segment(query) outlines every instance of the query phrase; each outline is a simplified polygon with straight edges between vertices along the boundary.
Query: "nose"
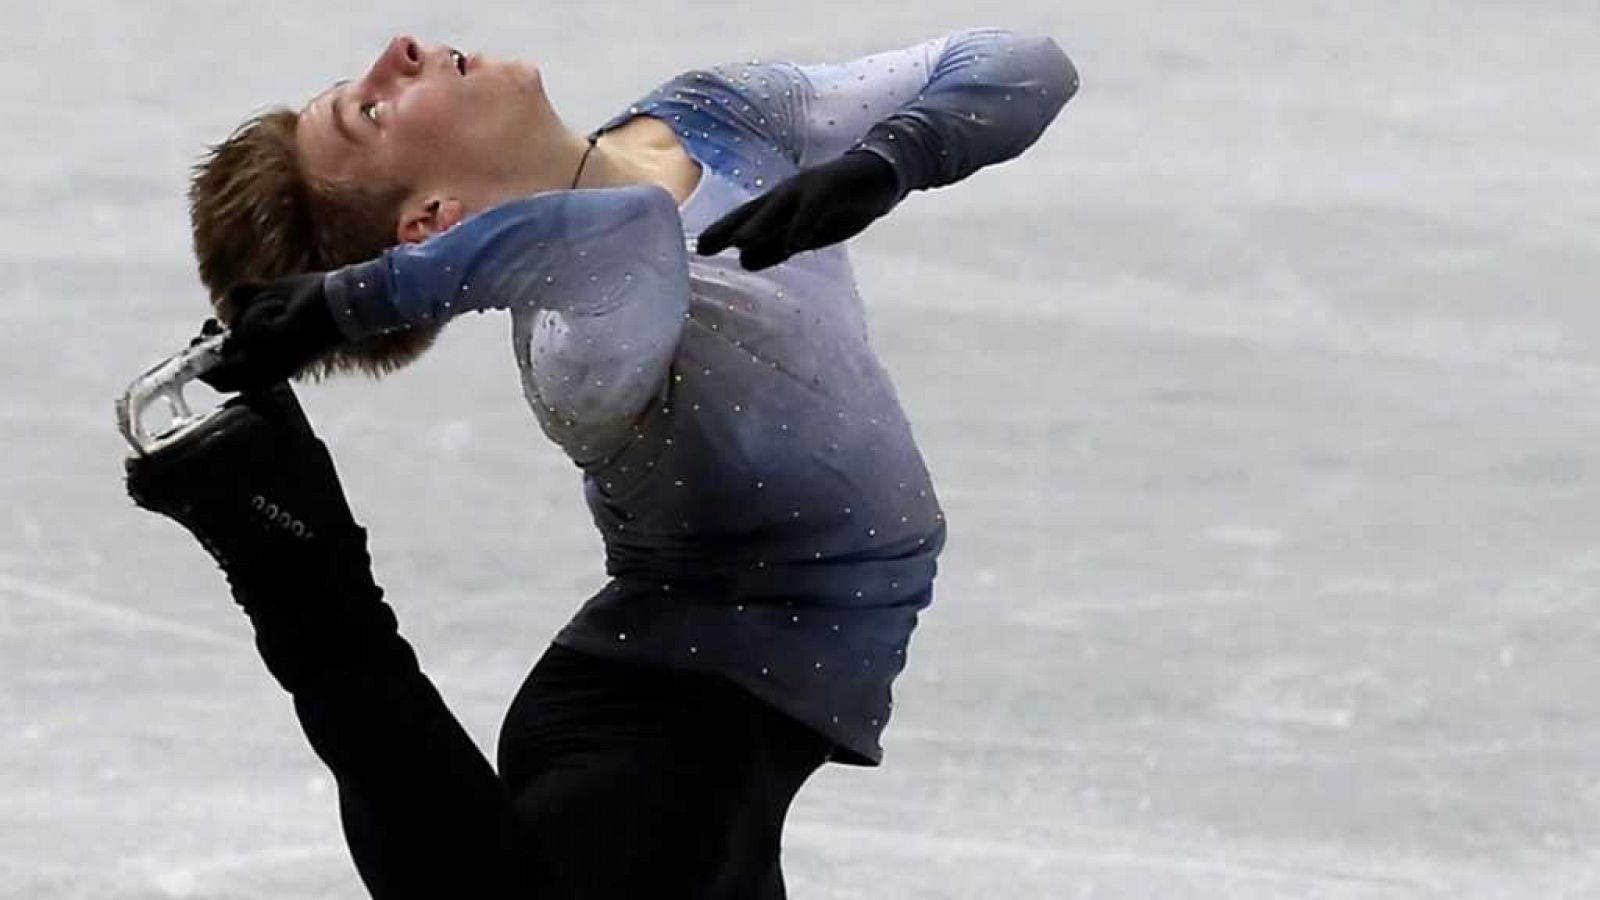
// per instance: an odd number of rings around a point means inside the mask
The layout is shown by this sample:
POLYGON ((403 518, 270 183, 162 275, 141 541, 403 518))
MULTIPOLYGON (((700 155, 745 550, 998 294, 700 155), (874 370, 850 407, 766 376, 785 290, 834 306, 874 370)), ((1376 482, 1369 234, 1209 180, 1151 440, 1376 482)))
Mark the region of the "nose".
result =
POLYGON ((421 72, 423 57, 423 49, 419 42, 408 35, 398 35, 392 39, 374 62, 366 76, 367 81, 375 86, 400 78, 413 76, 421 72))

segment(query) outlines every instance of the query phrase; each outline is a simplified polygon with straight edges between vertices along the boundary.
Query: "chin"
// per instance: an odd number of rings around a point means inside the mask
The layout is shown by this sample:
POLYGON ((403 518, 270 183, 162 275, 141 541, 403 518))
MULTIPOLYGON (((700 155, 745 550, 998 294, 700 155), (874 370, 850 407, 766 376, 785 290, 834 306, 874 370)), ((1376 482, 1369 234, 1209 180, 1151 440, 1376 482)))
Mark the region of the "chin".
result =
POLYGON ((524 90, 536 92, 542 92, 542 72, 535 64, 522 60, 517 60, 511 63, 515 79, 524 90))

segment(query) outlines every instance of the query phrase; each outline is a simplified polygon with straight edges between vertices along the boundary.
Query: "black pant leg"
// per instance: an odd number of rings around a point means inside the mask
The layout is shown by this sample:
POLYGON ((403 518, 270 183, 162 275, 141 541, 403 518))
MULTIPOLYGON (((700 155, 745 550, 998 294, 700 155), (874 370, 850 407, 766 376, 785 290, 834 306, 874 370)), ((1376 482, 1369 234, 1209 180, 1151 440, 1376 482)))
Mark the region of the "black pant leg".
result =
POLYGON ((313 749, 329 768, 338 783, 341 817, 355 865, 370 894, 378 900, 466 897, 493 899, 526 896, 518 859, 522 855, 507 792, 495 772, 419 666, 411 646, 399 635, 393 613, 382 601, 367 597, 322 604, 295 604, 294 613, 256 612, 257 644, 275 672, 292 695, 297 716, 313 749), (317 618, 317 609, 343 609, 338 617, 317 618))
POLYGON ((653 900, 780 900, 785 896, 780 863, 781 832, 789 804, 806 778, 824 762, 832 746, 825 738, 774 710, 722 678, 604 660, 555 645, 540 659, 513 704, 502 732, 499 764, 526 832, 537 875, 535 894, 543 900, 602 900, 649 897, 653 900))

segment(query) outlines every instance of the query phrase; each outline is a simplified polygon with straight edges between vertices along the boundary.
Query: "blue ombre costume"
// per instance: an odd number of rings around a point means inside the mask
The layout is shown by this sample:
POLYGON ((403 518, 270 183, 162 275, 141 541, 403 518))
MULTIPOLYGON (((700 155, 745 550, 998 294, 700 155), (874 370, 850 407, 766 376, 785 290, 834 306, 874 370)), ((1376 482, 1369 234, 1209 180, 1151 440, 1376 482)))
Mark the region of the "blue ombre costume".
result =
POLYGON ((556 642, 593 655, 723 675, 835 741, 838 761, 872 765, 881 760, 880 737, 918 613, 927 606, 946 527, 930 479, 888 377, 869 345, 862 302, 843 243, 805 253, 758 273, 741 268, 735 251, 709 258, 693 255, 694 237, 714 221, 798 171, 860 146, 891 161, 905 191, 948 184, 1017 155, 1036 141, 1077 87, 1077 73, 1054 41, 998 29, 972 29, 841 64, 735 63, 682 73, 603 124, 600 134, 643 114, 668 122, 701 168, 699 183, 681 207, 658 185, 543 192, 487 210, 420 244, 397 246, 375 260, 329 273, 327 285, 342 331, 352 339, 492 308, 508 310, 524 393, 543 429, 582 469, 586 499, 606 544, 608 582, 557 636, 556 642))

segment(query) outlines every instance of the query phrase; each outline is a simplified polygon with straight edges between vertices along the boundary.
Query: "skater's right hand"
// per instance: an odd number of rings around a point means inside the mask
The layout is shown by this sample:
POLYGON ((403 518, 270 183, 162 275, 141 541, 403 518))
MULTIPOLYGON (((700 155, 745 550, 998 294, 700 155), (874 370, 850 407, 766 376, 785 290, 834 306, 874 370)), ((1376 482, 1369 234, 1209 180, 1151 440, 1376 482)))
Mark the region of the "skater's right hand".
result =
POLYGON ((219 391, 228 392, 260 388, 287 379, 344 342, 326 297, 322 273, 307 273, 266 282, 246 281, 228 290, 224 304, 235 311, 229 335, 221 347, 222 362, 199 376, 200 380, 219 391))

